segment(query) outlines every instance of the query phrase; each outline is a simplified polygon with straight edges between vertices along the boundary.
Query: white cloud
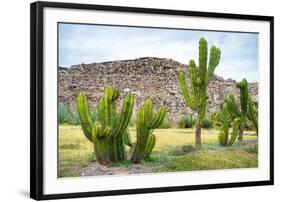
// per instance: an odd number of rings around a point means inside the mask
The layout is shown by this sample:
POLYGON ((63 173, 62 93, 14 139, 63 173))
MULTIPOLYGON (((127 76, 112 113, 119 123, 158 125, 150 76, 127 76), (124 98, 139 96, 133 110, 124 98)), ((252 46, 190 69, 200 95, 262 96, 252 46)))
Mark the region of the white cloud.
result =
POLYGON ((182 63, 187 64, 189 60, 193 58, 197 61, 198 55, 198 39, 202 36, 206 38, 210 46, 216 44, 221 50, 222 54, 220 63, 216 71, 217 74, 226 78, 231 78, 239 80, 245 77, 249 80, 253 81, 258 79, 258 36, 255 34, 197 31, 183 30, 155 29, 120 27, 82 25, 60 24, 59 49, 59 66, 70 66, 75 64, 108 61, 114 60, 131 59, 148 56, 166 58, 171 58, 182 63))

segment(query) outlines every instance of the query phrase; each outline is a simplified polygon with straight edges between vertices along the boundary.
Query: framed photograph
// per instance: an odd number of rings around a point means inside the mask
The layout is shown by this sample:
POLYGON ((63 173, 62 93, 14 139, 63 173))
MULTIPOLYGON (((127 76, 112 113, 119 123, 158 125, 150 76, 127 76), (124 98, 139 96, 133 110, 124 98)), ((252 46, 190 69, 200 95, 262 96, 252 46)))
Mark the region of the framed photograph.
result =
POLYGON ((31 151, 30 189, 31 198, 38 200, 128 194, 192 190, 265 185, 273 185, 273 145, 274 131, 273 122, 274 20, 272 16, 247 15, 148 8, 125 7, 49 2, 36 2, 31 4, 31 151))

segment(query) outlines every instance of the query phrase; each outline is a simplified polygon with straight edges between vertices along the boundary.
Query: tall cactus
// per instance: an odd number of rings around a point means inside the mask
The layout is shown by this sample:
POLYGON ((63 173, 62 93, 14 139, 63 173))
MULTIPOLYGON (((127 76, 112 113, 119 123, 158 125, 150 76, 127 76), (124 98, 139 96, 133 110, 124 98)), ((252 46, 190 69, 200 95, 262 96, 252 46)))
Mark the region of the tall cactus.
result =
POLYGON ((240 91, 240 110, 238 105, 239 104, 237 104, 233 95, 229 95, 227 98, 227 102, 228 110, 232 118, 239 118, 239 132, 238 139, 241 141, 243 138, 243 134, 245 127, 247 115, 248 108, 248 104, 249 96, 247 80, 245 79, 244 78, 241 82, 237 82, 237 84, 236 84, 240 91))
POLYGON ((137 118, 136 122, 137 126, 137 139, 131 160, 133 163, 137 164, 141 162, 141 160, 148 156, 151 152, 155 144, 156 139, 154 135, 152 134, 153 130, 154 129, 159 127, 163 121, 166 113, 166 109, 163 107, 159 107, 157 114, 153 112, 152 102, 150 99, 146 99, 144 105, 144 106, 139 107, 139 108, 137 112, 137 118))
POLYGON ((252 100, 251 96, 249 94, 248 106, 248 110, 247 115, 248 119, 252 122, 256 130, 256 134, 258 135, 258 111, 252 100))
POLYGON ((77 101, 78 111, 80 118, 82 127, 84 134, 89 141, 93 142, 96 156, 97 160, 100 164, 107 164, 111 162, 115 162, 126 159, 126 154, 125 150, 124 137, 132 113, 134 98, 132 94, 127 94, 124 101, 122 108, 119 114, 117 112, 116 105, 116 101, 119 96, 119 91, 109 86, 105 88, 104 98, 100 99, 98 103, 97 110, 97 115, 96 120, 93 124, 88 106, 86 95, 82 91, 78 96, 77 101))
POLYGON ((229 113, 228 108, 227 99, 225 99, 223 106, 221 111, 215 114, 213 118, 215 120, 216 126, 217 124, 220 128, 220 130, 218 136, 219 144, 223 146, 228 146, 232 145, 235 141, 237 137, 238 131, 239 121, 241 121, 237 118, 235 118, 233 119, 232 115, 229 113), (229 130, 231 126, 232 124, 232 130, 231 134, 228 133, 230 133, 229 130))
POLYGON ((190 60, 189 65, 189 76, 191 91, 188 88, 186 82, 185 73, 183 72, 179 73, 179 78, 180 84, 182 91, 187 106, 194 111, 197 112, 196 128, 195 135, 195 144, 196 148, 201 148, 201 136, 202 120, 204 119, 206 108, 207 93, 207 89, 208 85, 212 78, 215 70, 219 63, 221 54, 220 49, 213 45, 210 50, 209 62, 207 66, 208 58, 208 46, 206 40, 202 37, 199 41, 199 67, 197 68, 194 60, 190 60))

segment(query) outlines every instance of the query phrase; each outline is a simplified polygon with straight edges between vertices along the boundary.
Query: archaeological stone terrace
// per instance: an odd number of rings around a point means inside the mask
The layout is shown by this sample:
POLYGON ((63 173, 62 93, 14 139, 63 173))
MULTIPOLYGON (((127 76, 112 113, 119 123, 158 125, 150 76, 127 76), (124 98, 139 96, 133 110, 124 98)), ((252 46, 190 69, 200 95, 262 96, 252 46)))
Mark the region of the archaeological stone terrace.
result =
MULTIPOLYGON (((124 95, 129 92, 133 94, 135 98, 134 113, 138 106, 143 104, 146 97, 151 98, 155 107, 162 105, 166 106, 168 113, 168 118, 175 121, 181 116, 188 113, 193 114, 191 110, 186 107, 182 93, 179 85, 178 76, 180 71, 184 70, 188 80, 188 66, 170 59, 162 58, 145 57, 132 60, 124 60, 87 64, 74 65, 69 68, 65 68, 59 67, 58 74, 59 83, 58 85, 59 101, 70 107, 71 111, 76 111, 76 98, 79 92, 84 91, 88 98, 89 105, 92 109, 96 106, 99 99, 103 97, 103 93, 104 89, 108 84, 120 90, 120 97, 118 101, 119 107, 123 102, 124 95)), ((228 94, 234 94, 236 98, 239 98, 239 91, 236 85, 236 81, 232 79, 225 79, 215 74, 208 87, 207 114, 219 110, 223 102, 224 97, 228 94)), ((252 96, 254 101, 257 102, 258 92, 258 83, 249 83, 249 91, 252 96)))

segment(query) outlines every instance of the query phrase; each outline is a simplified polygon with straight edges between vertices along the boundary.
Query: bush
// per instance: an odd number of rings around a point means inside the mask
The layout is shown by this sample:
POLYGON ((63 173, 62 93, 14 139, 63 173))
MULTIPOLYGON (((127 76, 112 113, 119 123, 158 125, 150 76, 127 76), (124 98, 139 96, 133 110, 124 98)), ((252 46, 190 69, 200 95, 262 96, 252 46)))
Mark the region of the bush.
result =
POLYGON ((172 127, 171 123, 169 122, 168 118, 165 118, 162 123, 159 127, 159 128, 163 129, 167 129, 172 127))
POLYGON ((183 116, 179 122, 179 128, 192 128, 194 124, 194 121, 192 116, 190 115, 186 115, 184 116, 183 116))
POLYGON ((183 145, 181 148, 181 150, 185 153, 189 153, 195 150, 195 148, 191 145, 183 145))
POLYGON ((65 104, 64 106, 64 103, 59 103, 58 108, 58 120, 59 124, 63 124, 64 123, 69 119, 70 115, 70 113, 68 108, 65 104))
POLYGON ((204 118, 202 122, 202 128, 213 128, 213 123, 211 119, 209 118, 204 118))
POLYGON ((67 122, 70 124, 75 125, 79 125, 80 123, 80 118, 78 112, 74 112, 76 113, 72 113, 71 116, 67 122))

